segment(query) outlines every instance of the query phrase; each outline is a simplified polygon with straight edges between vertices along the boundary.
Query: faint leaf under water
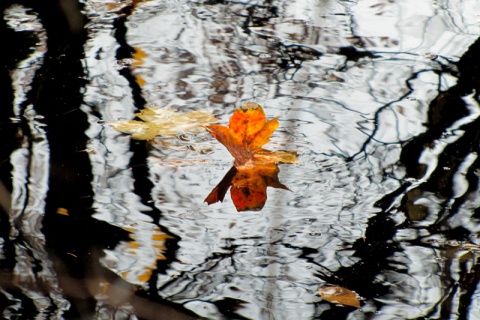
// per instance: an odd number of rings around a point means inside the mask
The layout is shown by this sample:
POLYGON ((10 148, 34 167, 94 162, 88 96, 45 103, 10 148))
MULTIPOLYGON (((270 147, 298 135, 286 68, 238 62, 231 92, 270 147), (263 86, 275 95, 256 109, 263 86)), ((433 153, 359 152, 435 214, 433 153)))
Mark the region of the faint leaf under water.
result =
POLYGON ((360 308, 360 299, 359 295, 355 292, 345 288, 337 286, 327 286, 319 289, 319 294, 321 298, 331 303, 339 304, 347 306, 351 306, 353 307, 360 308))
POLYGON ((191 133, 195 134, 204 131, 204 126, 217 120, 211 111, 199 110, 183 114, 176 112, 169 108, 150 107, 152 108, 146 108, 135 114, 139 118, 144 121, 133 120, 108 122, 112 127, 120 132, 132 134, 132 139, 143 140, 152 140, 158 136, 174 136, 181 133, 191 133))
POLYGON ((167 249, 165 244, 168 239, 172 239, 172 236, 165 233, 156 226, 154 226, 151 230, 132 227, 124 227, 124 230, 130 232, 130 237, 132 240, 121 245, 121 250, 124 255, 131 258, 132 261, 137 261, 135 269, 132 264, 128 264, 129 267, 122 270, 118 270, 117 273, 125 280, 133 284, 141 285, 146 283, 150 278, 157 265, 157 260, 165 260, 166 258, 164 254, 167 249), (144 234, 150 232, 148 239, 144 234), (142 234, 138 234, 141 230, 142 234))
POLYGON ((258 163, 296 163, 297 151, 271 151, 263 149, 262 146, 268 142, 273 132, 277 129, 279 124, 276 117, 267 121, 265 114, 261 106, 253 102, 247 102, 235 111, 230 120, 228 127, 216 124, 205 126, 217 140, 223 144, 235 159, 234 165, 238 167, 246 165, 254 165, 258 163))

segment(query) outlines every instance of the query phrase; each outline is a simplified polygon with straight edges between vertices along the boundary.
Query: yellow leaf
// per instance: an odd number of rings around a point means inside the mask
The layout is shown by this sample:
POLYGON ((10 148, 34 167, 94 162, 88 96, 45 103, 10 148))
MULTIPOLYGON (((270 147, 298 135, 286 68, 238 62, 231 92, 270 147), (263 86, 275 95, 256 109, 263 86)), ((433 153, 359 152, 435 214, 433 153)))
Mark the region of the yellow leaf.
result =
POLYGON ((58 208, 56 213, 61 215, 65 215, 68 216, 69 214, 67 209, 63 208, 58 208))
POLYGON ((132 134, 132 139, 143 140, 152 140, 157 136, 174 136, 181 133, 189 133, 196 134, 204 131, 204 126, 217 120, 211 111, 207 111, 199 110, 184 114, 177 113, 169 108, 152 107, 143 109, 141 112, 134 114, 143 121, 134 120, 109 122, 112 127, 120 132, 132 134))

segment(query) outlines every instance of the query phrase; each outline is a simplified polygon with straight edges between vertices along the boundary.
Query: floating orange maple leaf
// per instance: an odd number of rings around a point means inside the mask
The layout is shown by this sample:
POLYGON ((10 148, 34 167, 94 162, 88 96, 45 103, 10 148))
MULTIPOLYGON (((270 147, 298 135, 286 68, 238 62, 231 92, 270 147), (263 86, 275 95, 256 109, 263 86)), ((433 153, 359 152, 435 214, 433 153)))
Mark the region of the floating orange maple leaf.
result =
POLYGON ((296 151, 270 151, 262 148, 279 125, 277 117, 267 121, 263 108, 254 102, 247 102, 237 109, 231 118, 228 127, 220 125, 210 125, 206 126, 213 136, 225 146, 235 159, 234 165, 220 182, 211 192, 205 200, 209 205, 223 200, 227 191, 231 187, 231 197, 237 211, 254 210, 261 210, 267 199, 267 187, 289 189, 278 180, 279 169, 276 163, 296 163, 296 151))
POLYGON ((261 147, 268 142, 273 132, 277 129, 279 124, 276 117, 267 121, 265 114, 261 106, 253 102, 247 102, 237 109, 231 118, 228 127, 214 124, 205 126, 217 140, 223 144, 235 159, 234 165, 236 167, 269 163, 295 163, 297 151, 280 151, 272 152, 261 147))

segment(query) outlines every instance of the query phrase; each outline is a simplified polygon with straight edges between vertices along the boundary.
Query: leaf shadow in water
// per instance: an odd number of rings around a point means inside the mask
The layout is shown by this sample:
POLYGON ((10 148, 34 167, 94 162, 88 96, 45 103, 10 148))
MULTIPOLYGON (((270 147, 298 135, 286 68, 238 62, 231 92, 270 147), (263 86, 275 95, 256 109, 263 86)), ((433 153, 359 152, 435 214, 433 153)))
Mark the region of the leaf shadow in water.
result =
POLYGON ((205 200, 209 205, 223 201, 227 192, 230 188, 231 197, 237 211, 260 211, 264 206, 267 200, 267 187, 277 188, 286 190, 290 190, 279 181, 278 175, 280 171, 277 164, 273 163, 260 166, 254 166, 250 167, 242 166, 237 168, 233 165, 216 187, 210 193, 205 200))

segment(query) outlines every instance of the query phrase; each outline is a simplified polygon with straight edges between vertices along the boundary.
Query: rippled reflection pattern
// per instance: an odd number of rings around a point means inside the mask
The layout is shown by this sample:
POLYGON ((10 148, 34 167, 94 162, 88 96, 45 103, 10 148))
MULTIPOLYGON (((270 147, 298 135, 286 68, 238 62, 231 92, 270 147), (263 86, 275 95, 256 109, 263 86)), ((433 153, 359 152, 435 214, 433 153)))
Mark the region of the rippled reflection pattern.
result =
MULTIPOLYGON (((76 0, 34 2, 9 0, 1 2, 0 34, 6 46, 1 71, 0 151, 0 303, 3 318, 74 319, 159 319, 167 315, 173 319, 368 319, 480 319, 479 206, 479 64, 480 48, 477 1, 277 1, 116 1, 76 0), (226 122, 235 109, 248 100, 263 105, 268 118, 279 115, 280 127, 270 141, 271 150, 299 150, 299 165, 279 165, 262 211, 241 211, 230 198, 209 207, 203 200, 219 181, 233 179, 231 155, 205 132, 196 134, 185 132, 173 137, 157 137, 153 142, 135 141, 104 123, 131 119, 146 106, 168 107, 179 113, 211 109, 221 124, 226 122), (361 298, 361 308, 336 305, 322 299, 317 292, 323 286, 339 286, 356 292, 361 298)), ((220 186, 223 197, 233 181, 220 186)))

